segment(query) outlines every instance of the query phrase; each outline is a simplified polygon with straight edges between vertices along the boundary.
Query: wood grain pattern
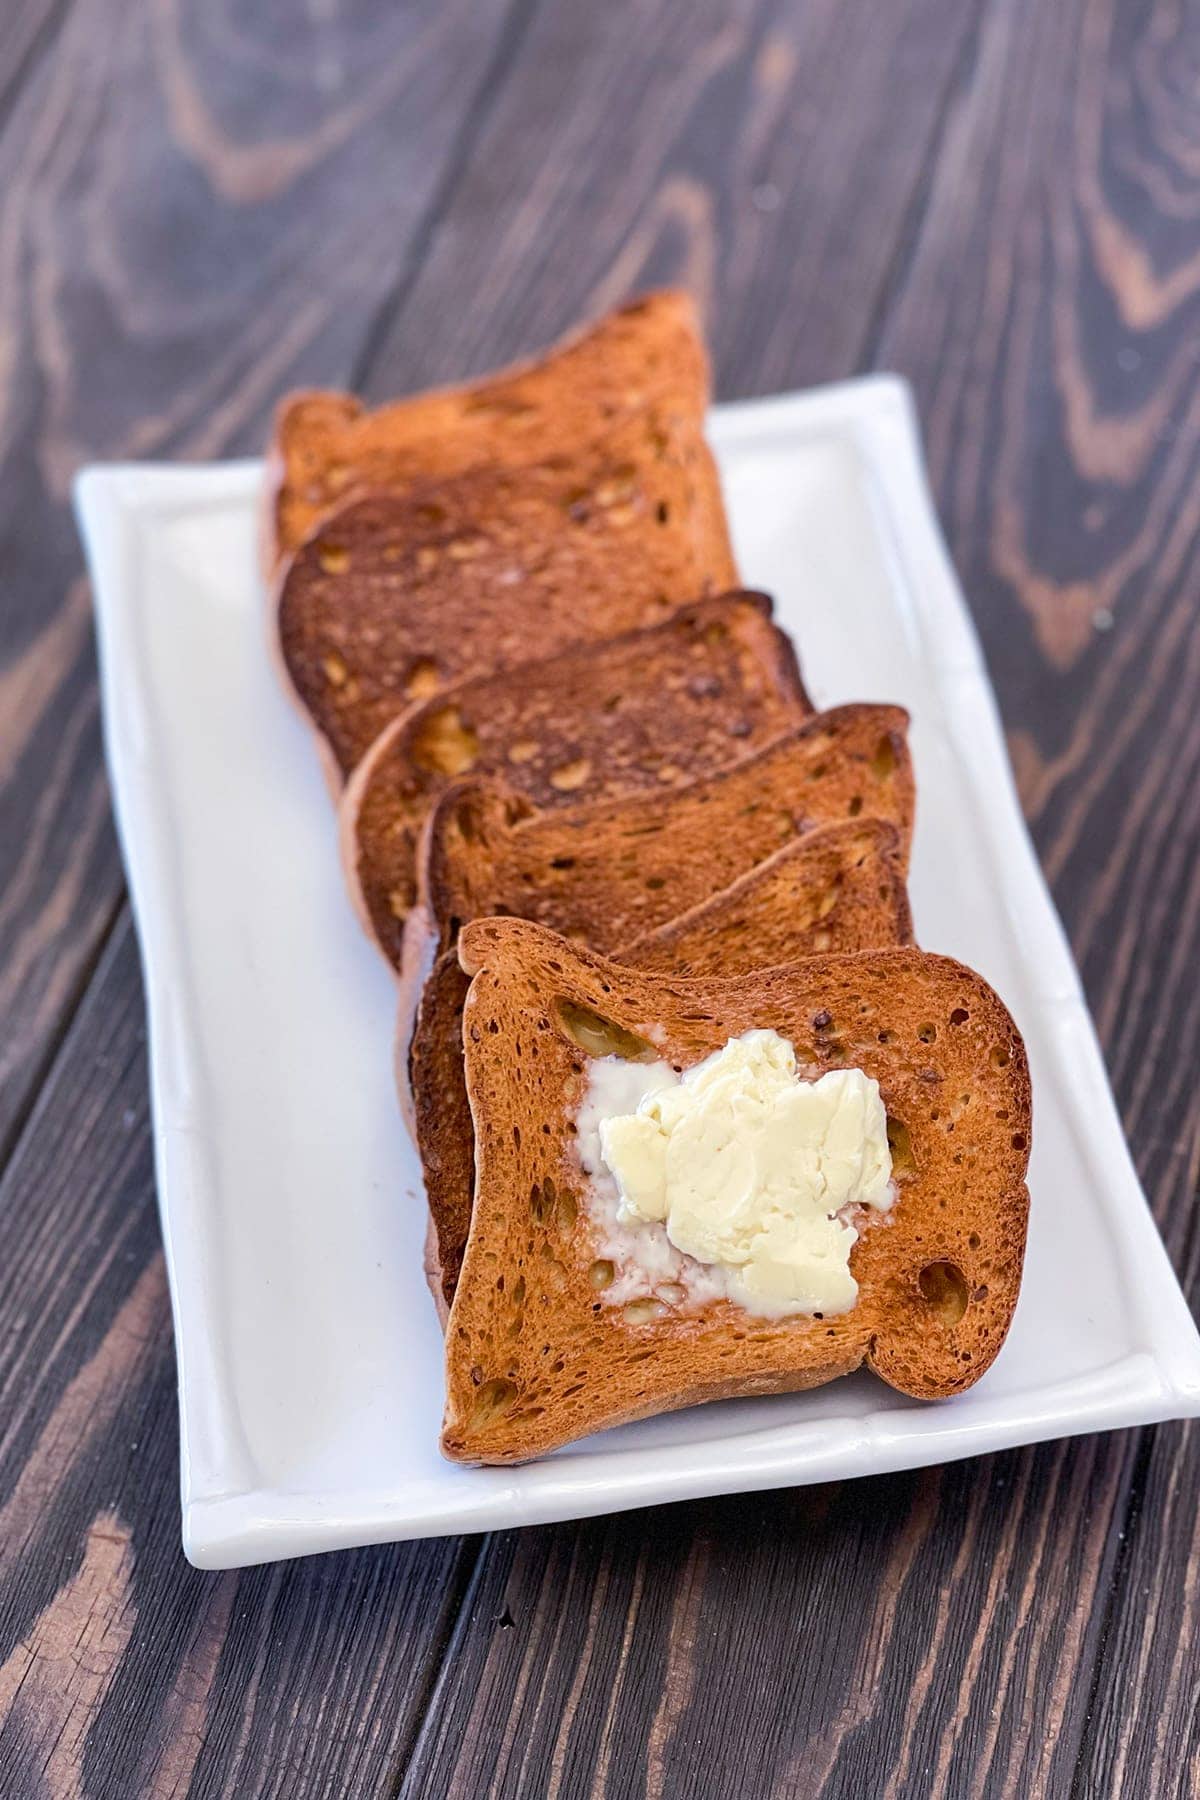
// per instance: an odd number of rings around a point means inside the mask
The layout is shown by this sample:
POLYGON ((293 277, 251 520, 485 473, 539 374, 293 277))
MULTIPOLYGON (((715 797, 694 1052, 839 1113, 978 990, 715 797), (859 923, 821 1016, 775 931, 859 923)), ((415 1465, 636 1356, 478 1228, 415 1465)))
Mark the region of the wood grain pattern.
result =
MULTIPOLYGON (((1194 1307, 1200 1300, 1196 1199, 1200 1196, 1200 981, 1200 636, 1196 617, 1200 388, 1194 345, 1200 298, 1195 114, 1184 104, 1178 76, 1200 50, 1197 21, 1176 8, 1103 4, 1044 15, 1040 45, 1009 22, 1001 78, 978 107, 996 118, 1003 88, 1022 95, 1028 205, 997 252, 989 288, 973 255, 946 274, 948 244, 970 230, 962 196, 989 178, 987 148, 1000 131, 963 119, 968 180, 935 188, 922 256, 942 273, 939 330, 958 379, 925 367, 920 376, 944 519, 976 604, 1006 718, 1016 736, 1026 806, 1082 969, 1139 1172, 1194 1307), (1069 87, 1049 80, 1048 45, 1077 60, 1069 87), (985 400, 1001 367, 1008 400, 985 400)), ((1193 1496, 1200 1474, 1196 1429, 1174 1427, 1111 1441, 1099 1502, 1111 1510, 1119 1556, 1101 1616, 1099 1663, 1073 1675, 1089 1697, 1073 1793, 1193 1795, 1200 1784, 1193 1719, 1200 1655, 1193 1496)), ((911 307, 900 301, 883 352, 907 358, 931 327, 915 288, 911 307)))
POLYGON ((636 0, 305 12, 188 4, 20 0, 0 44, 0 841, 15 851, 0 896, 0 1142, 20 1142, 0 1187, 0 1793, 59 1795, 705 1796, 1068 1797, 1192 1795, 1200 1785, 1194 1715, 1200 1648, 1195 1582, 1196 1428, 1092 1439, 866 1483, 703 1503, 470 1543, 398 1547, 229 1577, 198 1576, 179 1558, 173 1365, 153 1203, 137 976, 99 770, 88 611, 64 500, 70 470, 86 454, 199 454, 253 446, 278 386, 353 372, 375 397, 516 355, 640 283, 686 279, 709 308, 722 391, 755 392, 886 363, 916 382, 941 508, 995 674, 1023 796, 1083 968, 1140 1171, 1190 1293, 1200 1300, 1196 1195, 1200 1160, 1200 636, 1195 621, 1200 368, 1194 349, 1200 250, 1195 20, 1168 0, 915 0, 868 10, 824 0, 636 0))
POLYGON ((11 0, 4 13, 3 31, 0 35, 0 123, 13 97, 28 78, 37 62, 48 53, 69 7, 70 0, 11 0))
POLYGON ((317 8, 304 21, 287 5, 209 7, 168 0, 131 8, 113 0, 80 0, 68 10, 22 0, 0 30, 0 569, 0 835, 6 862, 0 908, 0 1163, 21 1123, 116 913, 122 886, 102 770, 89 610, 69 501, 70 477, 90 457, 213 455, 258 447, 272 401, 288 384, 345 379, 381 305, 402 275, 507 21, 506 0, 429 0, 344 21, 317 8), (358 195, 368 195, 375 227, 361 229, 358 195), (21 84, 6 113, 2 97, 6 75, 21 84))
POLYGON ((1103 1521, 1093 1521, 1061 1556, 1053 1520, 1086 1508, 1100 1449, 1090 1443, 893 1478, 702 1503, 500 1539, 488 1550, 432 1703, 404 1793, 425 1796, 632 1794, 729 1800, 757 1793, 806 1800, 878 1796, 1067 1793, 1083 1697, 1063 1696, 1046 1677, 1064 1637, 1094 1643, 1091 1602, 1109 1567, 1103 1521), (1030 1504, 1044 1520, 1036 1542, 1019 1543, 1030 1504), (977 1685, 988 1704, 968 1704, 977 1685))
POLYGON ((827 0, 642 0, 622 8, 590 5, 540 6, 413 283, 403 294, 363 376, 367 393, 379 398, 525 352, 639 287, 677 280, 691 286, 707 315, 721 393, 759 392, 837 376, 859 361, 876 300, 904 237, 959 62, 971 45, 978 1, 938 11, 911 0, 881 8, 849 7, 827 0))
POLYGON ((185 1565, 179 1552, 177 1419, 168 1303, 159 1245, 147 1124, 143 1013, 132 930, 124 920, 112 940, 21 1148, 0 1189, 0 1527, 0 1792, 27 1800, 88 1796, 370 1794, 403 1759, 471 1561, 471 1546, 454 1542, 389 1548, 227 1575, 202 1575, 185 1565))

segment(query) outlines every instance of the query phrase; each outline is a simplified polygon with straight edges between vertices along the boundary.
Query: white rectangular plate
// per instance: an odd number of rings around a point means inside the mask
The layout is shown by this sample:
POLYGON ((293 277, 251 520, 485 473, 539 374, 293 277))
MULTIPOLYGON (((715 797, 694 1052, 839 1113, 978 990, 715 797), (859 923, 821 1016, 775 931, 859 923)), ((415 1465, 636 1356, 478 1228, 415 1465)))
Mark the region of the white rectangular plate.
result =
POLYGON ((281 694, 268 659, 255 541, 259 465, 94 467, 80 476, 77 503, 95 580, 109 760, 147 977, 158 1186, 179 1356, 184 1550, 199 1567, 226 1567, 387 1540, 524 1525, 707 1494, 803 1483, 912 1467, 1038 1440, 1200 1412, 1200 1346, 1129 1160, 1076 973, 1019 814, 990 685, 927 495, 913 410, 904 384, 881 377, 799 396, 719 408, 711 419, 744 579, 773 593, 818 705, 857 699, 898 701, 910 708, 919 800, 911 886, 919 942, 977 966, 1008 1001, 1028 1042, 1035 1092, 1031 1233, 1023 1292, 1010 1338, 992 1371, 968 1394, 943 1404, 915 1404, 865 1374, 804 1395, 715 1404, 600 1435, 528 1467, 483 1472, 448 1465, 436 1448, 442 1401, 441 1337, 421 1273, 425 1223, 420 1168, 400 1121, 392 1086, 393 983, 360 933, 342 891, 332 812, 310 737, 281 694))

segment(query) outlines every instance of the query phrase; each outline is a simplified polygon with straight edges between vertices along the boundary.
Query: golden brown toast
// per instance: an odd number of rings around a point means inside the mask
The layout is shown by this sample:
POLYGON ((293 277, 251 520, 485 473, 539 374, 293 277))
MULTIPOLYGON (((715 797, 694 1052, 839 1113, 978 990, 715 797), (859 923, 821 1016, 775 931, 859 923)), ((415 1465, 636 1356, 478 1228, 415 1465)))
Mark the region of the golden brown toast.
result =
POLYGON ((277 410, 268 457, 263 526, 263 560, 268 577, 333 509, 364 492, 450 478, 480 466, 519 467, 597 438, 623 416, 652 406, 701 425, 709 397, 709 370, 695 309, 686 293, 668 290, 647 294, 561 341, 541 356, 462 385, 427 391, 369 411, 350 394, 315 391, 287 395, 277 410))
POLYGON ((477 1168, 474 1211, 466 1254, 447 1327, 444 1453, 458 1462, 502 1464, 525 1460, 603 1428, 699 1402, 812 1388, 867 1364, 893 1388, 922 1399, 958 1394, 985 1373, 1005 1339, 1017 1298, 1026 1232, 1031 1093, 1023 1044, 1009 1013, 981 977, 951 959, 908 948, 815 957, 742 977, 685 979, 632 971, 523 920, 488 919, 464 927, 459 955, 474 979, 466 1002, 464 1039, 477 1168), (851 1310, 838 1316, 757 1317, 725 1298, 699 1305, 674 1291, 621 1305, 604 1303, 612 1265, 601 1257, 572 1126, 586 1086, 588 1058, 614 1045, 689 1068, 742 1032, 771 1028, 792 1042, 799 1064, 821 1072, 840 1066, 859 1067, 878 1082, 887 1112, 898 1198, 886 1221, 862 1232, 849 1259, 860 1292, 851 1310))
POLYGON ((376 492, 343 505, 294 553, 281 573, 275 610, 278 644, 290 686, 345 776, 399 711, 457 681, 559 653, 571 645, 658 623, 677 605, 737 586, 716 468, 698 422, 648 410, 627 417, 599 443, 569 446, 525 468, 494 466, 392 492, 376 492))
MULTIPOLYGON (((612 946, 614 959, 636 967, 680 975, 741 974, 816 953, 855 951, 911 942, 912 929, 898 836, 894 826, 878 820, 857 820, 820 829, 784 847, 725 889, 629 943, 612 946)), ((422 990, 410 1039, 402 1024, 397 1073, 401 1095, 410 1101, 412 1131, 421 1156, 432 1226, 425 1270, 441 1313, 453 1299, 470 1223, 474 1177, 473 1135, 463 1067, 462 1024, 468 981, 454 949, 439 956, 422 990)))
POLYGON ((479 780, 462 781, 443 795, 429 815, 419 855, 421 899, 408 927, 410 963, 428 968, 437 952, 451 947, 458 925, 465 920, 505 912, 542 921, 589 944, 607 946, 633 939, 726 886, 784 845, 820 825, 873 817, 891 823, 898 830, 901 867, 906 870, 913 821, 914 780, 906 738, 908 714, 896 706, 854 704, 818 714, 757 753, 666 796, 647 794, 528 817, 517 798, 479 780))
POLYGON ((342 803, 342 842, 348 877, 361 914, 386 955, 399 967, 404 919, 416 898, 416 843, 426 815, 456 776, 499 776, 540 813, 617 795, 651 791, 656 795, 712 772, 770 741, 811 713, 789 639, 772 624, 768 598, 737 592, 682 608, 658 625, 459 685, 401 715, 379 738, 352 775, 342 803))
POLYGON ((842 953, 913 942, 901 836, 894 824, 878 818, 858 819, 817 829, 780 849, 722 890, 666 922, 646 930, 610 951, 619 960, 642 969, 684 976, 743 972, 826 952, 842 953))

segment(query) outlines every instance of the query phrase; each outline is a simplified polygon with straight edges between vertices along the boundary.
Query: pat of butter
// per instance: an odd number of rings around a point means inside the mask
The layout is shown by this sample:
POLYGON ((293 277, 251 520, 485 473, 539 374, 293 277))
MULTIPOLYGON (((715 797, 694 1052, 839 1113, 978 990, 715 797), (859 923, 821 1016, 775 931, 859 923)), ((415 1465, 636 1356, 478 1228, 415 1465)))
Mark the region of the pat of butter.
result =
POLYGON ((753 1311, 839 1313, 853 1307, 858 1289, 848 1263, 858 1232, 843 1214, 851 1207, 888 1211, 894 1198, 885 1111, 877 1083, 858 1068, 836 1069, 811 1082, 797 1078, 793 1045, 774 1031, 757 1030, 732 1040, 721 1050, 673 1081, 657 1072, 634 1111, 600 1119, 600 1155, 619 1186, 621 1223, 661 1223, 674 1247, 704 1264, 721 1266, 728 1273, 730 1296, 753 1311))

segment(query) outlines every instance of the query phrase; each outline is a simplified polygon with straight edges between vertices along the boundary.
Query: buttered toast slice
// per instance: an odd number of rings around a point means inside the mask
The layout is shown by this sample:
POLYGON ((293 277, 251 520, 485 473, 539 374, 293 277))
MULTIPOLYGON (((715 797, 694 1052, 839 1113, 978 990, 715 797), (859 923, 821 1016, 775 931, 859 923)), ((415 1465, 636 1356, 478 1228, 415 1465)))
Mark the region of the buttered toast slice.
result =
POLYGON ((395 492, 377 492, 342 506, 294 553, 281 573, 274 613, 278 644, 289 685, 311 718, 342 776, 349 773, 384 727, 404 708, 459 680, 557 654, 569 646, 658 623, 676 606, 738 585, 716 470, 699 421, 649 410, 630 415, 597 444, 575 445, 522 468, 494 466, 395 492))
POLYGON ((908 714, 897 706, 856 704, 819 713, 759 752, 667 795, 648 794, 527 817, 518 800, 483 782, 465 780, 446 792, 429 814, 419 855, 421 900, 408 925, 410 967, 429 967, 436 952, 450 948, 459 922, 498 912, 544 921, 568 935, 602 948, 630 940, 714 894, 777 850, 820 825, 875 817, 896 827, 901 868, 906 870, 914 813, 914 778, 906 738, 908 714))
POLYGON ((472 979, 463 1037, 478 1170, 470 1237, 446 1332, 447 1402, 441 1447, 457 1462, 505 1464, 535 1457, 596 1430, 703 1401, 812 1388, 866 1364, 898 1391, 922 1399, 958 1394, 985 1373, 1003 1343, 1017 1299, 1026 1233, 1031 1094, 1024 1048, 1010 1015, 982 978, 951 959, 908 948, 812 958, 733 979, 680 979, 630 970, 524 921, 489 919, 464 927, 459 952, 472 979), (618 1245, 595 1176, 584 1173, 578 1126, 600 1062, 610 1069, 656 1060, 685 1072, 745 1033, 778 1032, 808 1081, 834 1070, 857 1071, 878 1085, 891 1153, 891 1208, 872 1223, 858 1217, 848 1266, 858 1293, 845 1310, 766 1316, 714 1287, 710 1272, 690 1257, 659 1259, 655 1225, 631 1225, 618 1245))
POLYGON ((709 370, 695 309, 685 293, 670 290, 647 294, 567 338, 539 357, 460 386, 427 391, 369 411, 357 398, 339 392, 301 392, 286 397, 277 411, 268 457, 263 529, 263 560, 269 576, 335 506, 363 492, 452 477, 479 466, 519 467, 598 437, 621 417, 653 405, 700 425, 709 399, 709 370))
POLYGON ((657 795, 719 769, 779 736, 811 713, 789 639, 772 624, 770 601, 763 595, 735 593, 682 608, 658 625, 459 685, 400 716, 379 738, 348 782, 341 809, 342 842, 348 878, 361 915, 388 958, 399 966, 404 918, 416 899, 416 842, 426 814, 456 776, 498 776, 538 812, 577 806, 585 800, 649 791, 657 795))
MULTIPOLYGON (((633 966, 678 974, 739 974, 813 954, 862 950, 911 942, 911 921, 897 831, 879 820, 856 820, 818 830, 784 847, 727 888, 665 924, 613 949, 615 959, 633 966)), ((410 1122, 422 1161, 431 1226, 426 1251, 426 1274, 442 1316, 454 1295, 470 1223, 474 1177, 474 1142, 463 1065, 462 1022, 468 982, 455 949, 442 952, 422 990, 410 1041, 402 1028, 397 1071, 400 1094, 412 1104, 410 1122)))

